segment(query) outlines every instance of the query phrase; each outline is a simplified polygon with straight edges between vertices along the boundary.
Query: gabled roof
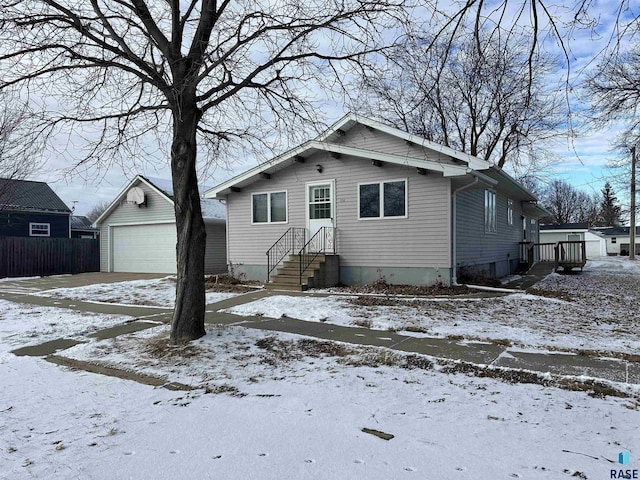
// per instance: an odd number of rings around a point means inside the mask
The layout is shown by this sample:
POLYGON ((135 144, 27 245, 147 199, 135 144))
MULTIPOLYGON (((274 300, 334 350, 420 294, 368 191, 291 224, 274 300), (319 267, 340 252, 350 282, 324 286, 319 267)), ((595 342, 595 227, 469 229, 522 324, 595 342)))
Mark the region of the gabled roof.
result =
MULTIPOLYGON (((136 175, 115 198, 108 207, 95 221, 92 225, 99 225, 120 203, 130 189, 139 183, 143 183, 156 192, 163 198, 172 205, 174 204, 173 195, 173 186, 170 180, 147 177, 140 175, 136 175)), ((201 206, 203 219, 208 220, 226 220, 226 207, 217 200, 201 198, 201 206)), ((203 192, 203 187, 199 187, 199 191, 203 192)))
POLYGON ((439 153, 451 158, 463 161, 471 168, 475 170, 483 170, 492 165, 486 161, 468 154, 428 140, 382 123, 353 113, 348 113, 325 132, 318 137, 318 141, 325 141, 334 139, 343 132, 346 132, 358 124, 377 130, 402 139, 408 142, 439 153))
POLYGON ((71 210, 67 206, 54 192, 47 183, 34 181, 21 180, 0 178, 0 210, 12 210, 30 212, 41 212, 64 213, 71 214, 71 210))
POLYGON ((76 216, 72 215, 70 221, 72 230, 97 230, 92 227, 92 222, 85 216, 76 216))
POLYGON ((320 151, 407 166, 440 172, 445 176, 449 177, 466 175, 476 170, 485 170, 491 167, 490 163, 481 159, 438 144, 367 118, 349 113, 314 140, 310 140, 215 187, 205 192, 205 197, 214 198, 219 194, 225 194, 229 192, 231 187, 241 188, 254 182, 262 172, 271 174, 283 169, 304 157, 320 151), (433 153, 437 161, 421 158, 397 155, 334 143, 334 141, 356 125, 362 125, 370 129, 377 130, 423 148, 433 153), (446 159, 450 161, 439 161, 446 159))

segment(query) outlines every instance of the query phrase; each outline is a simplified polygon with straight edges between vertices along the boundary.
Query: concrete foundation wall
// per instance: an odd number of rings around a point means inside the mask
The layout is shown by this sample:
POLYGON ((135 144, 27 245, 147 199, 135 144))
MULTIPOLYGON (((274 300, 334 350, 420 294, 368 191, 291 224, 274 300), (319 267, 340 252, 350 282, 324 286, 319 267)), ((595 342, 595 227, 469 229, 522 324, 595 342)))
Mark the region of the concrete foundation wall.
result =
POLYGON ((402 267, 362 267, 340 266, 340 283, 348 285, 363 285, 370 284, 382 278, 383 278, 390 284, 394 284, 399 285, 403 284, 416 285, 432 285, 441 284, 447 286, 451 284, 451 270, 448 268, 424 268, 402 267))

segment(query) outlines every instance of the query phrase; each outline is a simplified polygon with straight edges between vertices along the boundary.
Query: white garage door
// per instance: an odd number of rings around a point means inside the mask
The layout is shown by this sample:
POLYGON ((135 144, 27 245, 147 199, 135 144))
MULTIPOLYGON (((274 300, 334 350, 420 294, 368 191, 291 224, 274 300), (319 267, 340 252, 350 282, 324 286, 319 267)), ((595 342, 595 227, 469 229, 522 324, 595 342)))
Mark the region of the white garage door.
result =
POLYGON ((114 272, 159 273, 176 273, 176 230, 175 223, 165 224, 122 226, 111 227, 112 241, 112 267, 114 272))

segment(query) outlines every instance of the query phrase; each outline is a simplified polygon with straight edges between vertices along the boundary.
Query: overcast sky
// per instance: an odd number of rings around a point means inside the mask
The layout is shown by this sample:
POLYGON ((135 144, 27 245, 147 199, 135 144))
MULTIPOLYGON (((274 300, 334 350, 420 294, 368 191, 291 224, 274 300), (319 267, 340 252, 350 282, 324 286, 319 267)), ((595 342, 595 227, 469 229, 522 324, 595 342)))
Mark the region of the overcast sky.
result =
MULTIPOLYGON (((111 201, 137 173, 160 178, 170 178, 169 160, 157 155, 153 163, 143 163, 124 169, 116 164, 107 171, 97 172, 91 170, 82 175, 64 175, 64 171, 69 165, 54 150, 48 150, 45 154, 48 166, 33 179, 47 182, 70 207, 75 204, 77 214, 84 214, 95 204, 102 201, 111 201)), ((590 192, 599 191, 610 173, 604 166, 610 158, 616 158, 617 154, 610 151, 611 143, 620 127, 614 125, 602 131, 587 131, 571 141, 565 138, 558 141, 554 151, 561 160, 550 170, 548 178, 563 178, 582 190, 590 192)), ((602 25, 599 30, 602 34, 599 38, 586 31, 576 31, 565 39, 570 42, 571 50, 572 71, 576 74, 593 60, 593 56, 604 48, 618 2, 605 1, 601 2, 595 1, 592 6, 593 12, 599 15, 602 25)), ((256 159, 248 158, 244 162, 235 164, 232 169, 216 168, 212 169, 208 178, 200 182, 213 186, 255 165, 256 159)), ((55 145, 59 152, 66 149, 81 150, 83 142, 81 136, 59 138, 55 145)), ((346 112, 343 106, 327 101, 324 110, 326 123, 331 124, 346 112)), ((575 112, 586 108, 573 95, 570 100, 575 112)), ((633 9, 640 10, 640 0, 633 0, 631 4, 633 9)), ((572 86, 577 87, 581 77, 572 77, 572 86)), ((564 77, 567 71, 562 68, 557 73, 559 79, 564 77)))

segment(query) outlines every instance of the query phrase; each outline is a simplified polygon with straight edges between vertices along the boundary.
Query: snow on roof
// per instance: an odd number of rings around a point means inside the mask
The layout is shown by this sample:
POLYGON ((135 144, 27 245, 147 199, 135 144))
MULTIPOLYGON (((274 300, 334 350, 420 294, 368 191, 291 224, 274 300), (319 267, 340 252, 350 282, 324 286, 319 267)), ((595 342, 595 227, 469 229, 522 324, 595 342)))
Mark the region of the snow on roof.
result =
POLYGON ((173 198, 173 185, 171 180, 163 179, 152 177, 145 176, 144 178, 154 185, 157 188, 162 191, 170 197, 173 198))
MULTIPOLYGON (((203 193, 210 188, 204 185, 199 185, 199 191, 201 195, 201 203, 202 215, 204 219, 221 220, 226 220, 226 207, 219 200, 211 199, 206 199, 202 197, 203 193)), ((157 188, 165 193, 169 197, 173 200, 173 185, 171 180, 145 176, 145 179, 151 183, 157 188)))
POLYGON ((226 220, 226 207, 223 203, 218 200, 212 199, 206 199, 202 198, 201 203, 202 215, 204 219, 226 220))

